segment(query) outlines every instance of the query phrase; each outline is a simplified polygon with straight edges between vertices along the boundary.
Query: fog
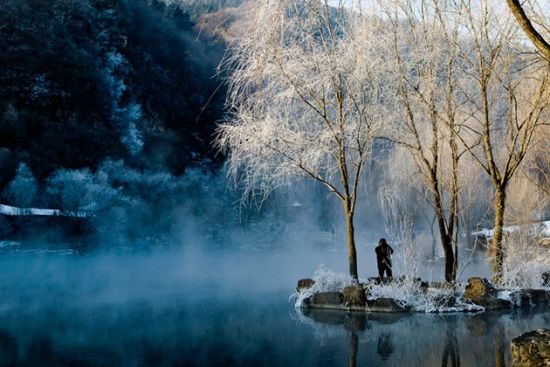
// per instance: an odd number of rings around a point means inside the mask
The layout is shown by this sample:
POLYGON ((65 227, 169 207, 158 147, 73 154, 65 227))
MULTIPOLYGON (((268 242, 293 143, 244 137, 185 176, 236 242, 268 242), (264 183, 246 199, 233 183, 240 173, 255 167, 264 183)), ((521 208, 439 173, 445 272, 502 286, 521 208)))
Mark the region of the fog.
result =
MULTIPOLYGON (((91 215, 87 219, 71 218, 84 228, 68 237, 57 233, 63 225, 53 227, 46 217, 39 227, 20 218, 7 224, 19 226, 18 231, 3 231, 20 243, 16 251, 1 256, 3 285, 13 293, 11 299, 30 297, 35 302, 48 301, 48 296, 59 294, 75 302, 120 302, 137 298, 154 298, 168 294, 176 295, 189 289, 212 288, 218 293, 251 292, 281 292, 290 296, 298 279, 309 277, 322 264, 335 271, 347 274, 348 270, 345 226, 340 202, 315 182, 299 181, 291 187, 277 189, 267 198, 252 198, 242 202, 238 189, 226 177, 224 170, 189 169, 183 176, 135 170, 118 161, 106 161, 96 171, 63 169, 56 171, 41 187, 37 184, 28 168, 23 166, 8 188, 13 196, 23 196, 24 192, 36 192, 36 202, 64 210, 69 215, 83 210, 91 215), (43 292, 46 297, 32 297, 43 292)), ((418 247, 414 257, 386 232, 382 212, 377 202, 376 181, 381 174, 375 165, 362 191, 356 223, 359 275, 362 280, 376 275, 375 247, 379 238, 386 237, 395 250, 394 258, 395 275, 416 275, 426 279, 440 281, 443 277, 442 259, 427 256, 434 244, 426 231, 418 230, 414 245, 418 247)), ((489 269, 482 253, 472 257, 469 251, 463 250, 460 255, 461 266, 468 265, 459 280, 464 282, 468 275, 489 275, 489 269)))

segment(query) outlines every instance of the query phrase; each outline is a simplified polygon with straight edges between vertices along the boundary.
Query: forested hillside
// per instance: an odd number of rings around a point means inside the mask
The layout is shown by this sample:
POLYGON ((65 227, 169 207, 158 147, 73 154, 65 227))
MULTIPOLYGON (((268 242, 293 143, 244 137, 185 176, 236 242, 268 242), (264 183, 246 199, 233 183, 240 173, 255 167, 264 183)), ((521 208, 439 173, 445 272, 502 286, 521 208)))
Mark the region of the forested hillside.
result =
POLYGON ((0 46, 0 201, 5 210, 0 210, 0 240, 30 238, 45 242, 58 241, 75 234, 77 239, 111 245, 126 244, 128 240, 155 242, 158 236, 184 232, 187 225, 181 218, 187 215, 204 222, 205 235, 212 236, 227 221, 235 221, 238 216, 232 215, 236 198, 228 192, 217 171, 223 159, 211 146, 216 123, 222 119, 226 91, 218 67, 227 47, 224 39, 200 24, 203 15, 239 1, 182 1, 178 2, 139 0, 7 0, 0 2, 0 46), (11 216, 9 206, 59 209, 68 219, 26 216, 30 211, 11 216))
POLYGON ((181 174, 188 166, 209 164, 216 159, 210 145, 215 122, 221 118, 225 94, 215 70, 223 55, 225 46, 205 32, 201 34, 195 25, 196 13, 205 9, 191 9, 187 12, 180 7, 157 1, 106 0, 6 0, 0 4, 3 19, 0 28, 0 170, 0 187, 5 187, 14 176, 19 164, 25 163, 39 181, 46 179, 58 168, 88 168, 94 170, 106 159, 122 160, 133 168, 181 174))

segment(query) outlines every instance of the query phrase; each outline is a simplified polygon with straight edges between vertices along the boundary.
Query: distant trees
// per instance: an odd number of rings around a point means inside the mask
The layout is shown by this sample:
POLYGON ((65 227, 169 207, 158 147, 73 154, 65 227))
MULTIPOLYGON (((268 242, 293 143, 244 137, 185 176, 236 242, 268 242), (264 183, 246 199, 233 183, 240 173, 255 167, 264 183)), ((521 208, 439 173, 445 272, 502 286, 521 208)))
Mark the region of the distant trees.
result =
POLYGON ((123 159, 132 166, 182 173, 185 167, 218 160, 209 145, 216 121, 222 117, 225 90, 213 76, 224 51, 224 44, 200 37, 190 16, 184 9, 158 1, 53 0, 48 2, 33 0, 7 0, 0 2, 0 12, 3 16, 0 28, 0 150, 0 187, 4 187, 12 178, 20 162, 26 162, 40 181, 60 167, 96 169, 105 159, 123 159))
POLYGON ((380 51, 370 42, 371 26, 358 2, 341 2, 333 6, 329 1, 295 1, 263 0, 254 3, 249 19, 251 27, 235 45, 231 62, 229 109, 232 114, 229 122, 220 125, 216 144, 223 151, 228 153, 229 172, 244 189, 245 194, 258 193, 265 196, 272 188, 291 183, 295 179, 308 177, 322 184, 341 201, 346 221, 349 273, 352 278, 358 279, 354 221, 359 186, 374 137, 381 132, 384 120, 383 102, 386 93, 380 70, 382 63, 372 63, 372 56, 380 51))
POLYGON ((4 195, 8 201, 8 203, 14 206, 22 208, 28 208, 32 205, 38 190, 38 184, 33 174, 27 165, 22 162, 17 169, 15 177, 8 185, 4 193, 4 195))

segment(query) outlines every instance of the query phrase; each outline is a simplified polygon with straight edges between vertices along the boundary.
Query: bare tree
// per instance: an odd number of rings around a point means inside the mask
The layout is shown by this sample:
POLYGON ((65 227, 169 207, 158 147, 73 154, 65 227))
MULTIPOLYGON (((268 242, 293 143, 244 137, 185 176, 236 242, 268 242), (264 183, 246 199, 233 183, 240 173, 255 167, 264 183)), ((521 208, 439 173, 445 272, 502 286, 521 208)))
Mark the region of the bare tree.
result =
MULTIPOLYGON (((265 195, 275 187, 289 184, 302 177, 308 177, 321 183, 342 202, 346 222, 349 271, 352 278, 358 278, 355 242, 354 217, 360 180, 364 175, 363 168, 368 158, 372 141, 383 125, 384 115, 381 101, 386 94, 381 81, 380 65, 370 60, 379 52, 372 41, 371 25, 359 1, 340 1, 336 4, 327 0, 258 0, 250 9, 248 30, 240 37, 232 50, 228 104, 232 115, 229 121, 219 126, 216 145, 228 154, 228 169, 247 194, 255 193, 265 195)), ((377 57, 379 63, 384 61, 377 57)))
POLYGON ((432 206, 437 219, 440 239, 445 256, 445 280, 450 282, 455 280, 457 267, 457 245, 456 239, 458 220, 459 186, 459 162, 465 150, 459 147, 458 129, 460 116, 461 97, 456 91, 456 79, 460 77, 458 59, 458 42, 460 35, 460 23, 456 20, 462 9, 451 2, 435 0, 393 0, 389 2, 382 2, 388 21, 391 25, 391 34, 387 37, 389 53, 393 58, 394 72, 397 77, 395 84, 400 108, 396 109, 396 119, 392 139, 396 141, 409 152, 431 196, 432 206))
POLYGON ((470 117, 462 127, 460 138, 475 160, 490 177, 494 191, 494 210, 495 220, 492 240, 494 281, 498 282, 502 279, 503 249, 503 227, 506 204, 506 194, 509 182, 516 173, 530 147, 536 132, 547 121, 547 113, 550 101, 548 68, 525 63, 521 56, 522 46, 517 40, 517 31, 510 18, 503 17, 487 0, 477 1, 463 0, 467 10, 464 25, 469 38, 461 43, 461 61, 469 80, 460 87, 468 102, 470 117))

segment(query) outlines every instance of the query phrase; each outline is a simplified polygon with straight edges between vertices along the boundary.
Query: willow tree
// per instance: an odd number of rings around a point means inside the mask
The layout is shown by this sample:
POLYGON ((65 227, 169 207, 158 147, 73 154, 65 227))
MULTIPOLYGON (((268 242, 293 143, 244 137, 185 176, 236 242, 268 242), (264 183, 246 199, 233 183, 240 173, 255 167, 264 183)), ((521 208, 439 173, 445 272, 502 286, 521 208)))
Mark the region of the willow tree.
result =
POLYGON ((386 14, 386 21, 390 30, 385 38, 386 53, 392 58, 393 69, 390 73, 396 77, 393 82, 396 92, 398 108, 393 111, 396 121, 392 130, 391 138, 410 154, 424 186, 428 190, 438 226, 440 240, 445 257, 445 281, 450 282, 455 281, 458 264, 456 235, 458 231, 459 176, 460 160, 465 150, 459 146, 460 141, 457 135, 461 121, 461 107, 464 98, 457 92, 458 82, 462 76, 458 54, 458 45, 460 38, 460 15, 463 7, 452 2, 433 0, 379 0, 386 14))
POLYGON ((216 145, 228 155, 228 172, 243 189, 244 195, 257 194, 266 195, 275 187, 291 184, 295 180, 307 177, 322 184, 341 201, 347 229, 347 243, 350 277, 358 279, 354 224, 359 186, 374 137, 381 129, 384 114, 380 102, 384 97, 381 69, 371 59, 378 51, 370 39, 373 30, 358 1, 341 1, 336 4, 327 0, 262 0, 254 2, 247 17, 247 28, 239 38, 231 51, 229 76, 230 86, 228 104, 231 114, 229 120, 219 126, 216 145))
POLYGON ((468 79, 460 88, 466 99, 470 117, 461 127, 460 138, 474 159, 489 176, 494 190, 494 224, 492 240, 493 264, 493 280, 499 283, 502 278, 504 254, 503 233, 508 187, 534 142, 534 137, 549 120, 550 98, 550 76, 549 69, 523 57, 525 48, 517 37, 518 31, 510 18, 505 17, 486 0, 475 1, 463 0, 465 7, 464 28, 469 40, 461 43, 460 59, 468 79))

